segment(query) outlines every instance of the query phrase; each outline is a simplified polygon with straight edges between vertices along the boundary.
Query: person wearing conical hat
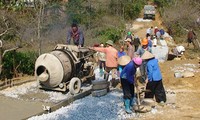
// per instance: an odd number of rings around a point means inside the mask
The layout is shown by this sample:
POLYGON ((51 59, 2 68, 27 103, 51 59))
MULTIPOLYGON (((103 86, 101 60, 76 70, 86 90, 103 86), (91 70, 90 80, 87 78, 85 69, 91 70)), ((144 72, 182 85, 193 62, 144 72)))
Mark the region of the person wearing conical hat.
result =
MULTIPOLYGON (((141 57, 144 53, 146 51, 152 52, 152 50, 148 45, 148 40, 145 38, 144 38, 141 43, 142 46, 138 48, 137 52, 136 53, 137 55, 141 57)), ((145 82, 147 74, 146 76, 146 63, 144 60, 142 64, 140 67, 141 78, 142 82, 145 82)))
POLYGON ((140 66, 142 63, 142 59, 138 57, 139 58, 134 58, 131 60, 132 59, 128 56, 126 55, 121 57, 118 59, 118 63, 121 67, 122 65, 122 73, 121 71, 120 77, 123 93, 124 103, 125 107, 125 111, 129 114, 133 113, 132 112, 130 108, 133 107, 134 93, 134 77, 136 72, 136 68, 140 66))
POLYGON ((146 92, 145 94, 145 98, 154 98, 155 96, 156 102, 163 104, 166 102, 166 97, 165 90, 163 86, 162 80, 162 76, 158 62, 158 61, 154 56, 154 55, 147 51, 145 51, 145 52, 142 56, 141 58, 146 61, 147 61, 146 68, 147 66, 147 77, 148 81, 146 87, 146 89, 152 91, 150 92, 146 92))

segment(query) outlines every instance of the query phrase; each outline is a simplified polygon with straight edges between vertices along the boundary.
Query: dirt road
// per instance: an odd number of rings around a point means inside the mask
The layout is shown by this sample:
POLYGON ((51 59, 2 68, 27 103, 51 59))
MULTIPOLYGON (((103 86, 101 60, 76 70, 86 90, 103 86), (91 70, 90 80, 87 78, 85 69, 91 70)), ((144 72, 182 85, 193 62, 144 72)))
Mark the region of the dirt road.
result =
MULTIPOLYGON (((148 113, 143 115, 142 119, 155 120, 168 120, 170 119, 175 120, 179 120, 200 119, 200 105, 199 107, 200 101, 200 76, 199 71, 200 73, 200 69, 198 66, 198 62, 197 58, 191 59, 190 58, 190 54, 188 51, 192 48, 188 48, 187 49, 186 44, 182 44, 186 47, 186 56, 185 60, 177 60, 167 61, 163 63, 160 63, 160 65, 163 77, 163 80, 166 91, 170 91, 176 94, 172 97, 174 98, 169 98, 168 100, 172 99, 174 100, 175 98, 175 103, 166 105, 164 107, 160 107, 158 106, 157 110, 158 110, 156 114, 153 115, 148 113), (190 78, 176 78, 175 79, 174 74, 176 70, 189 71, 194 72, 195 76, 190 78)), ((131 30, 132 30, 134 34, 139 36, 140 38, 144 38, 146 33, 147 28, 151 27, 151 26, 155 27, 156 26, 159 28, 164 28, 166 27, 162 26, 162 21, 159 15, 157 13, 155 21, 142 21, 142 19, 137 21, 133 21, 131 30)))

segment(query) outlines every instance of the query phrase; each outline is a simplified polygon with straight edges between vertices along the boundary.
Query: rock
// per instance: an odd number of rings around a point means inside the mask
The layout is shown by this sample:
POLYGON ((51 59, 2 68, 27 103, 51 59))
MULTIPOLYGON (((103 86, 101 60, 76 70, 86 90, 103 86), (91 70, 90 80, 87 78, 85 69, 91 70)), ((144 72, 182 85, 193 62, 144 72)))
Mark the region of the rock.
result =
POLYGON ((166 95, 167 99, 166 104, 175 104, 176 102, 176 93, 172 92, 166 92, 166 95))
POLYGON ((182 73, 178 72, 175 72, 174 74, 175 78, 182 78, 183 77, 182 73))
POLYGON ((181 58, 180 57, 176 57, 176 58, 173 59, 175 60, 181 60, 181 58))
POLYGON ((182 72, 184 73, 182 74, 184 78, 193 77, 194 77, 194 73, 193 72, 185 71, 186 72, 182 72))

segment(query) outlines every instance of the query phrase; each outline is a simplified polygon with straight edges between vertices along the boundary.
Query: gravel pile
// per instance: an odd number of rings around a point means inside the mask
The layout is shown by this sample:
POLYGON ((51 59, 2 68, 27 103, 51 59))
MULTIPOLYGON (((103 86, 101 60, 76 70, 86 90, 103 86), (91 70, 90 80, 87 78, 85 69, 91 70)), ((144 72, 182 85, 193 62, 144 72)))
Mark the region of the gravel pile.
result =
POLYGON ((72 120, 98 120, 108 120, 127 119, 136 117, 136 115, 137 114, 133 113, 129 115, 125 113, 124 108, 122 97, 122 92, 117 91, 113 91, 104 96, 100 97, 95 97, 89 96, 79 100, 74 101, 73 103, 68 106, 60 108, 60 109, 54 112, 48 114, 44 114, 40 116, 35 116, 31 118, 27 119, 30 120, 65 120, 63 119, 72 120))
POLYGON ((195 73, 200 72, 199 67, 198 69, 198 64, 188 64, 190 63, 186 64, 176 65, 175 66, 170 68, 172 72, 173 71, 176 72, 180 72, 183 73, 181 72, 187 71, 194 72, 195 73))
POLYGON ((153 20, 149 19, 137 18, 136 21, 139 22, 151 22, 153 20))

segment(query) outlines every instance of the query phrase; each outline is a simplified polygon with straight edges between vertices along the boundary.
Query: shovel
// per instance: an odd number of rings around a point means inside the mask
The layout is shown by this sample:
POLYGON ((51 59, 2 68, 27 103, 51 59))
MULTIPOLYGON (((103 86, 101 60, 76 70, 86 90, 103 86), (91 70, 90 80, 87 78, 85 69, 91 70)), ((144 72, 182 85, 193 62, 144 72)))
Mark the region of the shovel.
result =
POLYGON ((151 111, 147 109, 143 106, 141 106, 141 103, 140 100, 141 102, 140 98, 140 94, 144 92, 150 92, 150 91, 145 89, 140 92, 139 85, 138 87, 137 80, 135 80, 135 84, 137 97, 137 109, 136 107, 135 112, 141 113, 145 113, 151 111))

